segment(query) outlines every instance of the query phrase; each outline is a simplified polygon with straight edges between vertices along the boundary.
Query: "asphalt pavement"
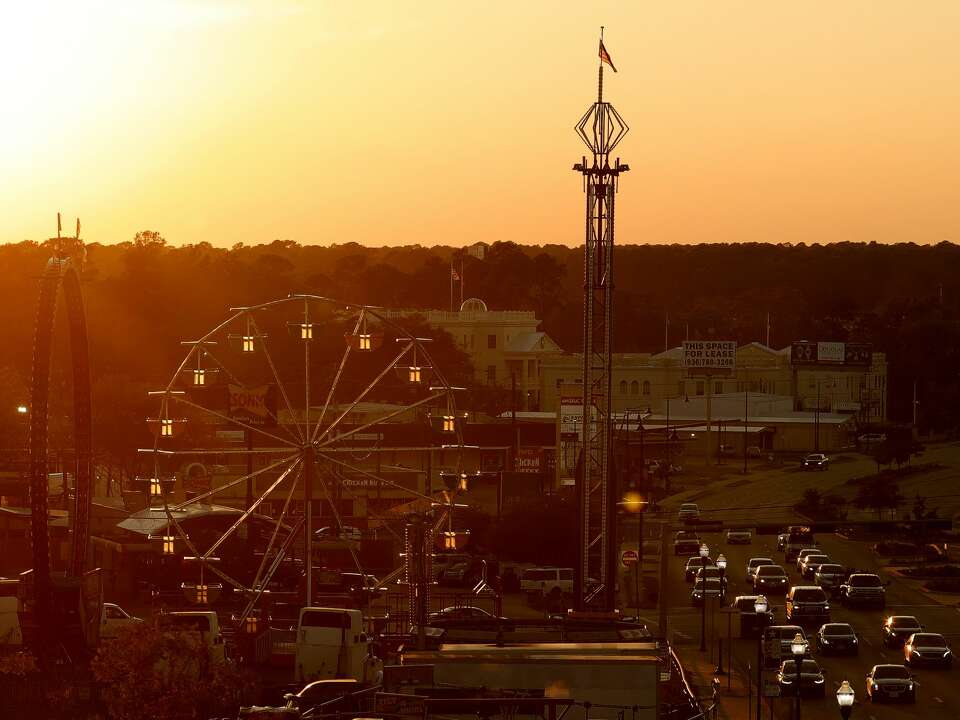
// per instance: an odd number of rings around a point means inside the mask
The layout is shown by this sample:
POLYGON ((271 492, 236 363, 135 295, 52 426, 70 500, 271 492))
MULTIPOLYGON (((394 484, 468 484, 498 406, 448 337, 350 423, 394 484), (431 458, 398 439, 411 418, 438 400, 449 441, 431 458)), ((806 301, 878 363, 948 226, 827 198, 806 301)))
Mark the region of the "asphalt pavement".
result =
MULTIPOLYGON (((849 609, 831 602, 831 620, 850 623, 862 636, 859 656, 823 656, 813 647, 812 654, 824 670, 826 681, 825 698, 806 697, 802 699, 801 715, 803 720, 840 717, 834 693, 844 679, 849 680, 858 697, 852 720, 876 720, 923 717, 932 720, 960 719, 960 677, 953 670, 917 669, 913 671, 918 681, 917 704, 872 704, 867 701, 865 676, 875 663, 903 663, 902 651, 883 647, 880 627, 889 614, 916 615, 930 632, 941 632, 957 648, 960 637, 960 612, 957 607, 936 603, 926 595, 894 577, 885 576, 868 543, 848 540, 834 535, 821 535, 816 539, 836 563, 878 573, 888 580, 886 609, 849 609)), ((776 536, 755 536, 751 545, 727 545, 721 533, 705 533, 701 536, 710 548, 710 556, 715 559, 721 551, 728 560, 727 575, 729 584, 726 605, 737 595, 755 594, 743 577, 749 557, 760 556, 772 558, 786 569, 793 584, 813 584, 801 578, 794 563, 783 563, 783 553, 776 550, 776 536)), ((683 568, 688 556, 673 557, 669 557, 669 623, 674 637, 689 653, 699 646, 702 620, 699 608, 693 608, 690 599, 691 584, 685 582, 683 568)), ((757 640, 739 638, 738 616, 733 615, 731 652, 734 669, 745 683, 750 667, 751 683, 755 683, 757 640)), ((717 608, 711 608, 712 622, 707 623, 710 649, 706 654, 712 665, 717 659, 717 638, 727 643, 727 617, 717 608)), ((794 698, 783 697, 771 701, 775 718, 792 718, 794 698)), ((769 597, 777 623, 785 624, 784 597, 769 597)), ((817 628, 809 625, 806 635, 811 639, 817 628)), ((738 703, 739 711, 729 717, 742 717, 743 703, 738 703)), ((648 618, 655 625, 657 611, 651 611, 648 618)), ((769 708, 764 704, 763 718, 770 717, 769 708)), ((722 664, 728 665, 726 648, 722 664)))

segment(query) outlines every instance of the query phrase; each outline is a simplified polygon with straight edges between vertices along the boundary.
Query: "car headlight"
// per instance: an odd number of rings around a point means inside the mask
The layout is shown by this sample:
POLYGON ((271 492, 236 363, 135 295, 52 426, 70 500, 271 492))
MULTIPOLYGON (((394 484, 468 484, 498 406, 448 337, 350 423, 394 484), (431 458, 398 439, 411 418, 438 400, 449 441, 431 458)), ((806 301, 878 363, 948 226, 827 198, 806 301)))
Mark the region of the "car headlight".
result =
POLYGON ((822 684, 825 682, 824 678, 821 677, 814 680, 815 684, 822 684))
POLYGON ((852 636, 851 641, 853 644, 857 644, 858 643, 858 639, 857 637, 853 637, 852 636))
POLYGON ((914 685, 911 681, 908 686, 908 690, 913 691, 914 689, 914 685))
POLYGON ((829 639, 825 637, 821 637, 819 641, 823 644, 830 644, 830 643, 829 639))
POLYGON ((944 658, 948 657, 951 653, 952 652, 948 649, 949 650, 944 651, 943 656, 944 658))

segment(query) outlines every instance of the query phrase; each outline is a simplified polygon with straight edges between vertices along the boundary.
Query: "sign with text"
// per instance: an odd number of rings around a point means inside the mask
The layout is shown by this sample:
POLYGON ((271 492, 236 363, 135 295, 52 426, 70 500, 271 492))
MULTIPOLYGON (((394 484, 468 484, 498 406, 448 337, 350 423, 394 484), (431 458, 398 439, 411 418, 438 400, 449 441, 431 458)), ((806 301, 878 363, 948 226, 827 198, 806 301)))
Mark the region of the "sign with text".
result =
POLYGON ((517 448, 516 454, 514 460, 514 471, 519 473, 538 474, 542 471, 543 464, 542 459, 543 454, 541 448, 535 447, 524 447, 522 446, 517 448))
POLYGON ((683 341, 681 366, 690 370, 711 369, 733 369, 736 365, 736 341, 683 341))
POLYGON ((838 365, 854 367, 868 367, 872 362, 872 345, 868 343, 852 343, 817 341, 796 341, 791 344, 791 365, 838 365))
POLYGON ((621 564, 625 566, 636 564, 638 562, 639 558, 637 551, 633 550, 626 550, 621 553, 621 564))
POLYGON ((228 392, 228 413, 231 418, 235 418, 251 425, 266 426, 276 426, 276 394, 272 385, 265 385, 251 388, 233 384, 229 384, 227 388, 228 392))

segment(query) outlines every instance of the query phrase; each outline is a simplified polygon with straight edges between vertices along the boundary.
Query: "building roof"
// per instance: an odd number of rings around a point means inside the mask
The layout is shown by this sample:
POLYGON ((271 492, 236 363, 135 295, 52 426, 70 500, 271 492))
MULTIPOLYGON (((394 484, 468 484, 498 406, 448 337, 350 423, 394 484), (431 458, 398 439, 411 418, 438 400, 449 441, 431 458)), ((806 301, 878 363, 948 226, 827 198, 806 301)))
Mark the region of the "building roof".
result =
MULTIPOLYGON (((149 508, 133 513, 129 517, 117 524, 120 528, 144 535, 153 535, 167 527, 169 520, 163 507, 158 508, 149 508)), ((230 515, 235 516, 243 514, 241 510, 225 506, 207 505, 196 503, 179 510, 171 509, 171 515, 179 523, 198 518, 230 515)))
MULTIPOLYGON (((767 425, 773 424, 812 423, 816 422, 816 412, 795 412, 787 415, 747 417, 750 421, 762 422, 767 425)), ((843 424, 851 419, 853 415, 821 412, 819 416, 819 423, 836 425, 843 424)), ((701 414, 689 415, 679 415, 671 412, 669 420, 671 425, 679 423, 705 421, 705 417, 701 414)), ((714 427, 724 422, 724 431, 729 427, 733 427, 733 423, 742 423, 743 417, 720 417, 711 419, 711 423, 714 427)), ((666 414, 653 414, 644 419, 647 424, 653 423, 666 424, 666 414)))
POLYGON ((538 350, 557 351, 561 351, 560 346, 543 331, 521 333, 513 337, 508 344, 504 347, 505 352, 533 352, 538 350))

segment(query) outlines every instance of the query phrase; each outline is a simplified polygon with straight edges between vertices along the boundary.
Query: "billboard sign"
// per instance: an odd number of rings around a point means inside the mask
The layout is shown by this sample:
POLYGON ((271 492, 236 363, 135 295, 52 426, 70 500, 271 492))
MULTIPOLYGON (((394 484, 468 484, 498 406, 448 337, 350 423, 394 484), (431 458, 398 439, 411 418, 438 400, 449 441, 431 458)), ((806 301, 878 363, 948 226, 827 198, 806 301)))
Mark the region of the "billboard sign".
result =
POLYGON ((837 365, 855 367, 868 367, 872 361, 872 345, 867 343, 818 342, 803 341, 794 341, 791 346, 791 365, 837 365))
POLYGON ((526 447, 522 446, 517 448, 516 454, 514 458, 514 471, 520 473, 535 474, 539 474, 543 466, 542 459, 542 450, 538 447, 526 447))
POLYGON ((272 385, 266 385, 250 388, 232 384, 228 384, 228 415, 251 425, 264 426, 271 426, 276 425, 276 394, 272 385))
POLYGON ((683 341, 681 366, 688 369, 730 370, 736 367, 736 341, 683 341))

